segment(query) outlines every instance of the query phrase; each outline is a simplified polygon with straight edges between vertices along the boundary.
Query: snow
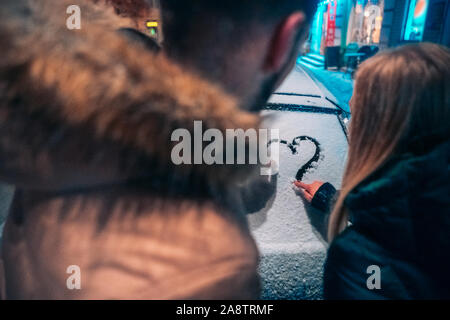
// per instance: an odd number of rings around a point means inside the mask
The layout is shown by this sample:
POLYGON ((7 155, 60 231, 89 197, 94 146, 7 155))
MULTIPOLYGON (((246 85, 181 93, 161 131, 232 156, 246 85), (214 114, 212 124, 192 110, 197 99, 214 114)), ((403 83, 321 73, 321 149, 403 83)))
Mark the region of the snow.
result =
MULTIPOLYGON (((311 207, 292 189, 292 181, 300 167, 310 160, 315 152, 315 145, 308 141, 302 141, 297 149, 298 154, 294 154, 286 145, 280 144, 280 170, 277 179, 277 188, 276 193, 263 210, 248 217, 250 227, 262 256, 260 270, 263 286, 263 299, 320 299, 322 295, 322 269, 326 254, 327 245, 312 226, 307 211, 312 212, 311 207)), ((264 111, 263 115, 267 118, 266 127, 280 130, 280 139, 290 142, 297 136, 309 136, 320 142, 321 156, 315 168, 311 168, 305 175, 303 181, 310 182, 317 180, 330 182, 339 188, 344 170, 348 145, 347 139, 336 113, 322 113, 286 111, 264 111)), ((283 88, 304 87, 302 83, 292 83, 281 87, 283 88)), ((274 96, 270 102, 281 103, 278 95, 274 96)), ((322 106, 329 107, 326 100, 322 98, 322 106)), ((316 84, 306 83, 306 87, 311 88, 316 84)), ((289 77, 288 82, 301 77, 289 77)))
POLYGON ((297 65, 294 70, 290 73, 286 79, 282 84, 276 91, 277 92, 292 93, 308 95, 314 95, 322 97, 324 92, 321 89, 317 84, 308 74, 302 66, 297 65), (301 84, 301 86, 298 85, 301 84))
MULTIPOLYGON (((336 100, 340 107, 344 109, 346 112, 350 112, 349 102, 353 94, 354 82, 352 79, 350 74, 339 71, 331 71, 313 67, 303 67, 302 69, 313 78, 318 80, 316 82, 323 91, 328 92, 332 95, 336 97, 336 100)), ((328 93, 324 94, 328 96, 328 93)))

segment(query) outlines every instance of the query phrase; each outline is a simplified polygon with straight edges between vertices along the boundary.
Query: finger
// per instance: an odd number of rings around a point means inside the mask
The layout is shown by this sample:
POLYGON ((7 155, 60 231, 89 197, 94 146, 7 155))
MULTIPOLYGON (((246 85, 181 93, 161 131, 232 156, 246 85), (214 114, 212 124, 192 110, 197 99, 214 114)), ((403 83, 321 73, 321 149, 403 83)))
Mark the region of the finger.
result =
POLYGON ((308 202, 311 202, 313 198, 313 197, 308 191, 304 190, 302 190, 302 192, 305 198, 308 202))
POLYGON ((311 190, 311 186, 300 181, 295 181, 294 184, 298 187, 302 188, 308 191, 309 193, 311 190))

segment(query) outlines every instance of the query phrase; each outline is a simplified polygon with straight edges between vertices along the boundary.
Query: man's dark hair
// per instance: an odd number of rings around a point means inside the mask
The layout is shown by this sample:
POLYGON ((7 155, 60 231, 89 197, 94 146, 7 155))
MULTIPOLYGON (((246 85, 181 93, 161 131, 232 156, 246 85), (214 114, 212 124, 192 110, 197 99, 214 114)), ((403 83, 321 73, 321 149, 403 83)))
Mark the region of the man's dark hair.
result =
POLYGON ((168 48, 175 46, 178 51, 191 50, 194 45, 200 50, 214 47, 212 41, 219 45, 233 41, 224 41, 223 37, 237 41, 246 36, 255 25, 272 27, 297 10, 305 13, 307 19, 311 19, 317 4, 317 0, 161 0, 164 20, 164 34, 168 48))

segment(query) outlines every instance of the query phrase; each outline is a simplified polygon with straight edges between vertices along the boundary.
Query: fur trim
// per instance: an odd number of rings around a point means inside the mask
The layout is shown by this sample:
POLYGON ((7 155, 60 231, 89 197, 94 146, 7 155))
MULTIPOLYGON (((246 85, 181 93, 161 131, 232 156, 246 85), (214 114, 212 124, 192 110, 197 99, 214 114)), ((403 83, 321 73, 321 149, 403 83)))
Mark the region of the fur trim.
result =
POLYGON ((178 128, 185 128, 193 132, 194 121, 202 120, 204 129, 215 128, 222 130, 239 128, 246 129, 259 127, 259 117, 238 109, 235 99, 224 93, 221 89, 182 69, 162 55, 155 55, 136 44, 132 44, 113 30, 127 26, 127 20, 119 18, 109 10, 95 6, 88 0, 79 0, 82 13, 82 30, 70 31, 65 26, 66 8, 72 1, 21 0, 5 0, 0 15, 0 46, 3 50, 0 62, 0 160, 3 173, 10 182, 19 183, 21 177, 33 173, 35 183, 26 183, 24 187, 39 188, 56 177, 62 187, 81 184, 96 184, 102 181, 140 178, 181 181, 190 189, 192 179, 209 184, 226 184, 238 177, 248 177, 250 166, 213 165, 174 166, 169 158, 174 144, 170 142, 172 131, 178 128))

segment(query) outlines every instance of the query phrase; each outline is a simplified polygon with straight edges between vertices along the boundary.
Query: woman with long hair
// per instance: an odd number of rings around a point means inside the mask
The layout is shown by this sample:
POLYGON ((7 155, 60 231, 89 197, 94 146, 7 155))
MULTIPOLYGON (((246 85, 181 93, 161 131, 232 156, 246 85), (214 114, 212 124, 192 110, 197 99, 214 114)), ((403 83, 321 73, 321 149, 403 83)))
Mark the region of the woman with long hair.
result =
POLYGON ((327 238, 331 242, 325 267, 324 284, 325 299, 377 299, 450 298, 450 199, 449 151, 450 123, 450 52, 448 48, 433 44, 417 44, 404 46, 378 55, 362 64, 356 76, 354 96, 351 101, 352 117, 350 126, 349 155, 341 190, 338 194, 330 183, 315 182, 309 185, 298 181, 294 183, 312 205, 325 211, 330 211, 327 238))

